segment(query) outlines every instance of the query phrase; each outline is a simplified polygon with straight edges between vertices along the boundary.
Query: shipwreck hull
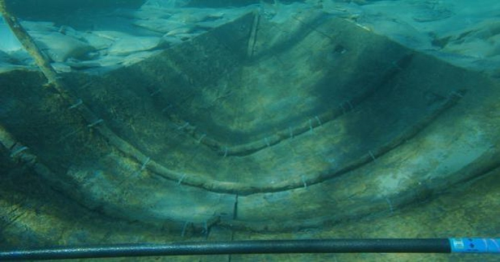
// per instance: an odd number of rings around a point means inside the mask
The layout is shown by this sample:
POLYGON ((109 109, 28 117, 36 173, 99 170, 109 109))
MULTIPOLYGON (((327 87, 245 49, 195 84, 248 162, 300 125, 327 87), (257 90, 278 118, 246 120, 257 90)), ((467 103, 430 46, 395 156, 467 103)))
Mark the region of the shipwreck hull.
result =
POLYGON ((389 214, 405 206, 430 199, 445 191, 485 174, 498 166, 498 81, 485 74, 454 66, 436 58, 407 48, 351 22, 311 10, 297 15, 285 23, 277 25, 253 13, 137 63, 100 75, 81 73, 60 74, 70 97, 79 103, 68 104, 68 100, 52 89, 40 71, 16 70, 1 74, 0 141, 9 159, 35 171, 43 181, 80 205, 104 215, 166 227, 186 234, 187 225, 198 233, 215 226, 262 231, 280 231, 307 227, 316 228, 377 215, 389 214), (80 106, 97 117, 91 122, 80 106))

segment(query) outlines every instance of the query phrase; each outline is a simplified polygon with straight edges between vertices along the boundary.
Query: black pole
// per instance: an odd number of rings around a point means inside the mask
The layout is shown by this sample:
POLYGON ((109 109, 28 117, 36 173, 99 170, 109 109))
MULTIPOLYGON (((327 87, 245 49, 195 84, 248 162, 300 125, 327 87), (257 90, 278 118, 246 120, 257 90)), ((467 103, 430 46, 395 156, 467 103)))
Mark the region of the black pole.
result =
POLYGON ((447 239, 331 239, 329 240, 274 240, 219 242, 191 242, 164 244, 109 245, 99 246, 59 247, 41 249, 6 251, 0 251, 0 261, 7 260, 26 260, 31 259, 35 260, 56 259, 96 258, 115 257, 160 256, 191 255, 239 254, 300 253, 451 253, 450 241, 447 239))

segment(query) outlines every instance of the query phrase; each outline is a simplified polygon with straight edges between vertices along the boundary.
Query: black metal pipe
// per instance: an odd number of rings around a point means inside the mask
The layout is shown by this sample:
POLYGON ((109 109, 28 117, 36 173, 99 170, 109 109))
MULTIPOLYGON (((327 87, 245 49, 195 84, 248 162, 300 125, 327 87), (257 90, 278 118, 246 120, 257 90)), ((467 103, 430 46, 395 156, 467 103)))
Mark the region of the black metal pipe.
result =
POLYGON ((218 242, 188 242, 165 244, 137 244, 69 247, 59 247, 40 249, 5 251, 0 251, 0 261, 27 260, 42 260, 119 257, 156 256, 201 255, 232 254, 253 254, 306 253, 452 253, 491 253, 500 254, 500 238, 451 238, 449 239, 336 239, 314 240, 273 240, 218 242))
POLYGON ((41 249, 6 251, 0 251, 0 260, 31 260, 93 258, 118 257, 157 256, 194 255, 235 254, 304 253, 447 253, 451 253, 450 241, 446 239, 330 239, 326 240, 273 240, 251 241, 213 242, 191 242, 164 244, 107 245, 101 246, 59 247, 41 249))

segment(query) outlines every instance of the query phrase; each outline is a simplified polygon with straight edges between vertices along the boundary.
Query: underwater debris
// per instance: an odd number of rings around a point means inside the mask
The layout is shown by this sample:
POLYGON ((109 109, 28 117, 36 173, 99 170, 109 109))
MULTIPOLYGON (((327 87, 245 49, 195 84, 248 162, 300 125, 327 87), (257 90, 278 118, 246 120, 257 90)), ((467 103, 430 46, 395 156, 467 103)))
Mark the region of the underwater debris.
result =
POLYGON ((28 150, 29 148, 25 146, 22 146, 13 151, 10 155, 11 158, 14 158, 20 154, 24 151, 28 150))
POLYGON ((94 122, 87 125, 88 128, 91 128, 99 124, 104 122, 104 121, 103 119, 99 119, 94 122))
POLYGON ((186 175, 184 172, 183 174, 179 179, 177 182, 177 185, 181 185, 182 183, 182 182, 186 176, 186 175))
POLYGON ((83 104, 83 103, 82 99, 78 99, 76 103, 68 107, 69 110, 74 109, 83 104))
POLYGON ((140 169, 140 171, 146 170, 145 169, 146 167, 149 162, 150 162, 151 158, 149 157, 147 157, 143 163, 140 169))

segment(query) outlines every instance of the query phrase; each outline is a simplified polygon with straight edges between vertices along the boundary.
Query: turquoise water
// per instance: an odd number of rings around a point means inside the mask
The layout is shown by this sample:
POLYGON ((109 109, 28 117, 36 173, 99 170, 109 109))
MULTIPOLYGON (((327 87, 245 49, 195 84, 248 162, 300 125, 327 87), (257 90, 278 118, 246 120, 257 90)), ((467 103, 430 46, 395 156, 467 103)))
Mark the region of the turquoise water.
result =
MULTIPOLYGON (((186 241, 220 241, 262 239, 393 238, 499 237, 498 227, 492 222, 498 215, 498 109, 500 42, 497 14, 500 4, 494 1, 396 1, 125 1, 24 2, 11 0, 6 4, 21 23, 14 26, 15 36, 5 22, 0 23, 0 203, 2 248, 38 246, 186 241), (16 38, 27 39, 16 31, 22 25, 41 53, 38 59, 34 46, 24 48, 16 38)), ((199 257, 202 261, 213 259, 242 261, 267 260, 315 261, 334 260, 401 261, 458 260, 469 258, 428 255, 330 255, 199 257)), ((487 261, 491 257, 471 257, 487 261)))

